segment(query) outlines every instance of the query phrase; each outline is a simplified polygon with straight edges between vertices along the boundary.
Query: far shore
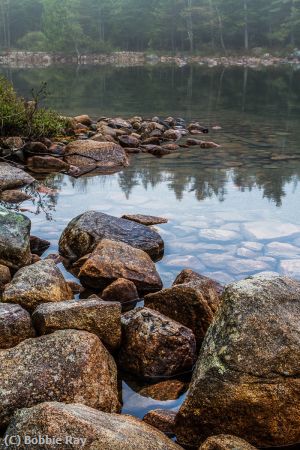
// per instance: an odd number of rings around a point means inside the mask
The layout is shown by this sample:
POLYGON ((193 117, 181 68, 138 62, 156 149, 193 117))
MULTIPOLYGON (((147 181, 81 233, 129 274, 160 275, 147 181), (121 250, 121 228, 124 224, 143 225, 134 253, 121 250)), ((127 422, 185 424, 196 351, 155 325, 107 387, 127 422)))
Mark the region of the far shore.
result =
POLYGON ((227 67, 247 67, 251 68, 270 67, 275 67, 285 65, 300 65, 300 59, 296 57, 294 58, 288 56, 282 57, 275 56, 267 53, 257 56, 252 55, 238 56, 212 56, 186 55, 169 55, 161 56, 161 55, 138 52, 115 52, 108 54, 88 54, 76 56, 57 53, 37 52, 15 51, 9 51, 5 52, 0 52, 0 66, 23 68, 38 67, 42 68, 54 65, 72 64, 79 65, 112 65, 121 67, 132 66, 138 66, 162 64, 174 64, 180 67, 192 64, 201 65, 212 67, 222 66, 227 67))

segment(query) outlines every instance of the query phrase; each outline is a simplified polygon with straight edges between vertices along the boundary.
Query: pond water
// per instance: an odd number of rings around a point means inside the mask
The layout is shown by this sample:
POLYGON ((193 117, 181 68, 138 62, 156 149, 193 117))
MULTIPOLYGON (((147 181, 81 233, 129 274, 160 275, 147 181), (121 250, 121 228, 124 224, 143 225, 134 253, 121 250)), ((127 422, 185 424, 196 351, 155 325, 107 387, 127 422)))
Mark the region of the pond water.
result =
MULTIPOLYGON (((196 119, 210 127, 217 126, 221 129, 211 130, 211 139, 222 145, 220 149, 182 149, 177 153, 159 159, 147 154, 131 156, 130 167, 116 174, 75 179, 61 175, 49 176, 43 180, 46 187, 33 194, 35 199, 21 204, 32 221, 32 234, 51 240, 51 247, 46 253, 56 252, 59 235, 71 219, 89 208, 118 216, 128 213, 141 213, 168 217, 169 223, 156 227, 165 241, 165 256, 157 265, 165 286, 170 286, 177 274, 184 268, 190 268, 225 283, 259 272, 270 271, 300 277, 300 72, 291 67, 255 70, 241 68, 159 67, 137 68, 87 67, 53 67, 45 69, 1 69, 13 82, 18 91, 26 96, 43 81, 47 81, 50 93, 46 104, 68 115, 87 113, 93 117, 142 115, 147 118, 156 115, 182 117, 187 120, 196 119)), ((131 383, 123 381, 124 411, 141 417, 149 410, 162 405, 167 408, 177 408, 185 395, 175 401, 161 402, 138 395, 131 383)))

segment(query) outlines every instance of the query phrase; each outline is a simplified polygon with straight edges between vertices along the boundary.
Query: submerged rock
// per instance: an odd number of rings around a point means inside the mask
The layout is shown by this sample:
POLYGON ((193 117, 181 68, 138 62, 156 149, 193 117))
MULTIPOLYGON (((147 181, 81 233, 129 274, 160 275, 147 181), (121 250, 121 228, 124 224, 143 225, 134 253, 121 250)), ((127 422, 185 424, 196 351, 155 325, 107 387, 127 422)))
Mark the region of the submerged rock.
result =
POLYGON ((75 260, 91 252, 102 239, 109 239, 122 242, 144 251, 154 260, 159 259, 163 254, 164 244, 159 234, 145 226, 128 220, 122 219, 96 211, 87 211, 72 220, 62 234, 59 243, 59 247, 60 253, 68 259, 75 260))
POLYGON ((32 198, 31 196, 20 190, 6 190, 0 194, 0 200, 4 202, 11 203, 21 203, 32 198))
POLYGON ((31 312, 41 303, 54 302, 59 302, 65 300, 69 300, 73 298, 73 294, 71 290, 60 271, 52 260, 43 260, 21 269, 17 272, 9 285, 7 285, 3 293, 2 301, 6 303, 15 303, 20 305, 31 312))
POLYGON ((127 214, 122 216, 123 219, 125 219, 133 221, 147 226, 166 223, 168 222, 168 219, 160 217, 145 215, 140 214, 130 215, 127 214))
POLYGON ((178 440, 186 445, 199 444, 213 434, 225 433, 236 435, 259 447, 286 446, 300 442, 300 415, 299 411, 300 385, 299 373, 300 357, 300 283, 288 278, 266 274, 252 277, 232 284, 226 288, 221 306, 214 322, 205 337, 187 398, 179 410, 176 427, 178 440))
MULTIPOLYGON (((10 437, 18 435, 21 441, 20 450, 27 450, 29 446, 24 443, 26 436, 33 438, 37 436, 46 436, 51 439, 51 443, 38 444, 39 450, 56 450, 60 446, 54 442, 59 436, 62 440, 61 448, 71 450, 81 448, 88 450, 177 450, 181 448, 170 439, 156 429, 137 419, 128 415, 108 414, 80 404, 69 404, 53 402, 47 402, 28 409, 23 409, 16 412, 4 436, 6 442, 10 442, 10 437)), ((15 445, 8 445, 8 450, 14 449, 15 445)))
POLYGON ((220 435, 214 436, 209 437, 201 446, 199 450, 256 450, 256 447, 254 447, 244 440, 232 435, 224 435, 220 435))
POLYGON ((147 253, 124 243, 105 239, 103 239, 96 247, 92 253, 87 259, 80 269, 79 278, 83 286, 95 288, 99 289, 103 289, 120 277, 133 282, 140 293, 149 292, 154 292, 160 290, 162 286, 162 282, 156 270, 155 265, 147 253))
POLYGON ((30 236, 31 222, 27 217, 21 214, 10 211, 5 208, 0 206, 0 263, 13 269, 18 269, 25 265, 30 264, 31 260, 30 244, 29 240, 30 236))
POLYGON ((120 145, 109 142, 100 142, 92 140, 79 140, 70 143, 66 146, 65 151, 64 158, 67 163, 73 165, 80 167, 84 166, 95 165, 99 168, 107 169, 111 169, 128 166, 128 161, 125 150, 120 145))
POLYGON ((31 321, 30 314, 18 305, 14 304, 8 304, 0 303, 0 349, 5 349, 13 347, 18 344, 24 340, 35 336, 35 332, 31 321))
POLYGON ((118 359, 121 368, 142 378, 171 377, 191 369, 196 359, 196 345, 195 338, 191 330, 155 311, 145 308, 138 308, 134 310, 126 313, 122 317, 122 325, 123 333, 122 344, 118 359))
POLYGON ((208 278, 200 276, 194 272, 190 271, 190 276, 189 281, 173 285, 171 288, 164 289, 156 293, 150 294, 145 297, 145 306, 149 308, 157 311, 184 325, 192 330, 196 338, 198 349, 200 347, 208 328, 213 321, 214 315, 219 306, 220 302, 219 295, 215 288, 213 281, 208 278))
POLYGON ((14 412, 18 409, 32 406, 45 401, 62 401, 86 404, 94 408, 109 412, 115 412, 119 410, 116 367, 113 359, 97 337, 93 334, 82 331, 72 330, 64 330, 45 336, 24 341, 16 347, 0 352, 0 427, 2 428, 8 424, 14 412))
POLYGON ((34 178, 22 170, 14 166, 4 162, 0 162, 0 191, 8 190, 9 189, 13 189, 27 185, 32 184, 35 180, 34 178))
POLYGON ((58 330, 69 329, 88 331, 98 336, 105 345, 112 351, 119 347, 121 342, 121 308, 118 303, 106 302, 93 298, 94 299, 68 301, 56 303, 48 303, 39 305, 35 310, 32 316, 33 323, 39 334, 48 334, 58 330))

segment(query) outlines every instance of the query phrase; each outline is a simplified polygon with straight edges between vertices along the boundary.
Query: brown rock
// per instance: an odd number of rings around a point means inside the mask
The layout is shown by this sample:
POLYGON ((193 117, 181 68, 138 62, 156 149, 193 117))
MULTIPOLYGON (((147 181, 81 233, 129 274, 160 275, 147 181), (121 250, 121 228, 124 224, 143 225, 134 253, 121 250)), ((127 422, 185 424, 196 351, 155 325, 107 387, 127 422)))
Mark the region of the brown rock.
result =
POLYGON ((176 413, 175 411, 159 409, 149 411, 144 417, 143 421, 164 433, 170 434, 174 433, 176 413))
POLYGON ((219 298, 215 299, 214 292, 215 290, 220 297, 224 291, 224 286, 223 286, 215 280, 211 279, 207 277, 197 273, 190 269, 183 269, 174 281, 173 286, 193 282, 201 283, 202 281, 204 287, 208 288, 208 296, 206 297, 207 301, 210 305, 211 309, 215 312, 218 308, 219 304, 219 298))
POLYGON ((122 147, 135 148, 139 147, 140 142, 137 138, 130 135, 124 135, 119 137, 119 142, 122 147))
POLYGON ((199 450, 256 450, 256 447, 254 447, 244 440, 232 435, 218 435, 216 436, 211 436, 200 446, 199 450))
POLYGON ((36 236, 30 236, 30 247, 31 253, 35 254, 39 256, 40 256, 50 247, 51 243, 48 241, 40 238, 36 236))
MULTIPOLYGON (((174 151, 163 147, 157 146, 152 146, 152 148, 148 148, 148 153, 150 153, 155 156, 160 157, 167 155, 173 152, 174 151)), ((149 147, 148 145, 147 147, 149 147)))
POLYGON ((21 203, 32 198, 31 196, 19 190, 6 190, 0 194, 0 200, 4 202, 11 203, 21 203))
POLYGON ((148 397, 156 400, 161 401, 177 400, 186 389, 186 383, 179 380, 166 380, 161 382, 142 387, 138 392, 141 396, 148 397))
POLYGON ((231 284, 226 288, 220 308, 214 322, 205 337, 190 387, 189 393, 178 414, 176 432, 178 440, 186 445, 198 445, 211 435, 222 433, 236 435, 259 447, 292 446, 300 441, 300 412, 299 408, 300 388, 299 370, 300 360, 300 283, 285 277, 274 276, 270 274, 251 277, 245 280, 231 284))
POLYGON ((126 128, 131 129, 132 127, 131 123, 130 122, 125 120, 121 118, 114 118, 109 120, 108 121, 108 126, 114 128, 118 129, 122 128, 126 128))
POLYGON ((168 219, 160 217, 145 215, 140 214, 130 215, 126 214, 122 216, 122 218, 136 222, 147 226, 166 223, 168 222, 168 219))
POLYGON ((121 308, 118 303, 106 302, 96 299, 89 299, 85 300, 77 300, 54 303, 47 303, 39 305, 35 310, 32 316, 33 323, 35 328, 40 335, 48 334, 58 330, 71 329, 81 330, 90 332, 98 336, 103 343, 107 346, 110 351, 114 351, 120 346, 121 340, 121 308))
POLYGON ((189 371, 193 366, 196 359, 196 347, 195 338, 191 330, 155 311, 145 308, 138 308, 134 310, 126 313, 122 317, 122 327, 123 333, 122 344, 119 356, 119 364, 122 369, 143 378, 166 377, 171 377, 183 372, 189 371))
POLYGON ((208 328, 212 322, 216 311, 219 305, 220 301, 218 293, 215 289, 213 281, 191 271, 190 281, 185 283, 172 285, 172 287, 153 294, 150 294, 145 297, 145 306, 151 309, 154 309, 191 329, 195 334, 198 350, 201 345, 208 328))
POLYGON ((11 282, 11 274, 9 269, 7 266, 0 264, 0 290, 3 290, 5 285, 11 282))
POLYGON ((102 300, 106 301, 121 302, 123 311, 132 309, 136 304, 137 300, 139 299, 139 295, 135 284, 131 281, 123 278, 119 278, 108 286, 108 287, 104 289, 101 295, 102 300))
POLYGON ((11 149, 21 149, 23 146, 23 141, 21 137, 15 136, 13 136, 11 137, 2 138, 1 140, 1 143, 3 147, 11 149))
MULTIPOLYGON (((28 450, 29 446, 24 444, 25 437, 47 436, 54 440, 59 436, 65 444, 60 447, 66 450, 76 450, 80 448, 87 450, 180 450, 180 447, 158 430, 135 418, 127 415, 109 414, 90 408, 81 404, 69 404, 50 402, 41 404, 29 409, 24 409, 17 411, 5 434, 4 441, 9 442, 12 436, 20 435, 21 445, 17 447, 21 450, 28 450), (73 441, 69 442, 72 437, 73 441)), ((59 448, 59 444, 39 444, 38 450, 55 450, 59 448)), ((9 445, 8 450, 14 450, 16 445, 9 445)))
POLYGON ((175 141, 181 138, 182 135, 181 135, 180 131, 171 129, 168 130, 167 130, 163 133, 163 137, 168 140, 173 140, 175 141))
POLYGON ((137 288, 139 292, 154 292, 162 288, 162 283, 154 264, 148 254, 143 251, 121 242, 103 239, 97 246, 85 263, 82 266, 79 273, 80 280, 83 286, 95 288, 99 289, 103 289, 111 283, 119 278, 124 278, 133 282, 137 288))
POLYGON ((170 144, 166 144, 162 145, 162 148, 167 150, 171 152, 177 151, 180 148, 179 145, 178 145, 174 143, 168 143, 170 144))
POLYGON ((16 409, 33 406, 45 401, 56 401, 80 403, 108 412, 115 412, 119 410, 119 405, 117 389, 117 374, 115 362, 96 335, 84 331, 70 330, 63 330, 44 336, 24 341, 13 348, 0 352, 0 428, 6 427, 16 409))
POLYGON ((92 123, 92 122, 91 118, 87 115, 81 115, 74 117, 74 121, 75 120, 77 124, 81 124, 85 125, 89 127, 92 123))
POLYGON ((45 154, 49 153, 48 147, 43 143, 41 142, 29 142, 25 144, 23 148, 26 153, 31 154, 45 154))
POLYGON ((14 304, 8 304, 0 303, 0 349, 7 349, 15 346, 24 340, 35 336, 35 332, 33 327, 29 313, 22 308, 18 305, 14 304))
MULTIPOLYGON (((69 286, 73 293, 74 294, 79 294, 83 292, 84 290, 84 288, 78 283, 74 281, 67 281, 68 286, 69 286)), ((48 259, 50 259, 49 257, 48 259)))
POLYGON ((88 140, 80 140, 72 142, 66 146, 64 158, 67 163, 73 165, 80 167, 84 166, 95 165, 95 163, 98 168, 109 169, 128 166, 128 161, 125 150, 120 145, 109 142, 98 142, 90 139, 88 140))
POLYGON ((68 171, 70 167, 71 166, 62 160, 56 157, 48 156, 35 156, 31 158, 28 161, 29 166, 33 169, 45 170, 64 171, 68 171))
POLYGON ((117 241, 123 242, 146 252, 155 261, 163 256, 164 244, 159 234, 145 226, 96 211, 88 211, 73 219, 68 225, 62 234, 59 243, 59 249, 61 254, 67 258, 74 261, 91 252, 102 239, 111 239, 117 241))
POLYGON ((54 302, 58 302, 71 299, 73 296, 72 292, 60 271, 52 260, 43 260, 21 269, 16 273, 11 283, 7 285, 3 293, 2 301, 6 303, 15 303, 20 305, 29 311, 33 311, 40 303, 54 302))

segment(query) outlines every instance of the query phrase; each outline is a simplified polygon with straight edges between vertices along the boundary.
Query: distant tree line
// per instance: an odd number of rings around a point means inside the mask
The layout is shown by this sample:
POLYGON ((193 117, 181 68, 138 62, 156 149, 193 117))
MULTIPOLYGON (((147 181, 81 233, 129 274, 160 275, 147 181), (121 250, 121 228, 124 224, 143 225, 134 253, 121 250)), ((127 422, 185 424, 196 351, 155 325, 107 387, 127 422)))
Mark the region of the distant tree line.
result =
POLYGON ((300 46, 300 0, 0 0, 0 50, 19 49, 38 51, 55 51, 81 54, 88 52, 108 52, 112 50, 178 52, 188 51, 202 53, 220 52, 224 53, 232 51, 247 52, 253 48, 276 49, 292 49, 300 46))

